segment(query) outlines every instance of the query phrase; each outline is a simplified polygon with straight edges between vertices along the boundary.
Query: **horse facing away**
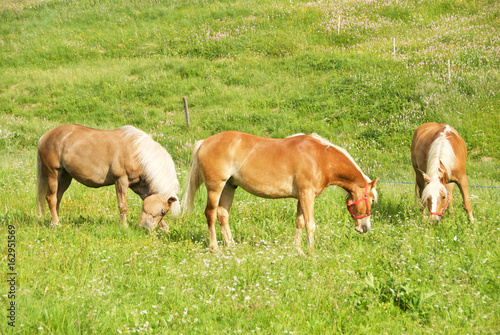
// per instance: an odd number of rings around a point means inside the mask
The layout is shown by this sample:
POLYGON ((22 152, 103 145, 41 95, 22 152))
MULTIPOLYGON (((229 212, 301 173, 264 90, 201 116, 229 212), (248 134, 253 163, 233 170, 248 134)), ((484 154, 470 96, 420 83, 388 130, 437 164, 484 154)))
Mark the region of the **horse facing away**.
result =
POLYGON ((472 206, 469 200, 468 191, 468 181, 466 175, 466 165, 467 151, 465 142, 455 129, 448 125, 436 123, 427 123, 422 125, 416 130, 412 140, 411 151, 411 157, 412 163, 416 176, 416 182, 415 191, 420 198, 423 209, 428 208, 432 221, 439 221, 442 217, 445 210, 452 201, 452 193, 456 182, 463 198, 463 206, 469 217, 470 222, 474 220, 472 213, 472 206))
POLYGON ((306 228, 309 250, 313 249, 315 227, 314 212, 314 201, 330 184, 339 186, 348 192, 347 206, 355 222, 355 230, 363 234, 370 229, 370 210, 372 203, 377 197, 375 186, 377 180, 372 181, 365 175, 347 152, 315 134, 311 136, 300 134, 283 139, 264 138, 236 131, 230 131, 217 134, 196 143, 193 152, 192 165, 188 179, 188 185, 183 200, 183 211, 192 209, 195 193, 204 182, 207 190, 207 203, 205 211, 209 232, 209 249, 218 251, 215 229, 215 223, 218 217, 226 248, 234 244, 228 222, 230 208, 232 204, 235 191, 238 186, 256 196, 267 198, 298 198, 296 220, 295 245, 300 252, 302 228, 306 228))
POLYGON ((173 216, 180 214, 180 207, 177 196, 179 185, 176 175, 174 163, 168 152, 144 132, 132 126, 126 126, 113 130, 99 130, 73 124, 67 124, 54 128, 42 136, 39 141, 37 159, 38 205, 41 214, 44 214, 43 199, 45 195, 51 214, 51 225, 55 226, 59 225, 59 208, 62 197, 73 179, 89 187, 97 188, 102 186, 115 185, 119 209, 123 226, 127 227, 127 204, 126 197, 128 186, 143 199, 143 205, 138 226, 153 230, 157 224, 163 229, 169 229, 162 218, 170 208, 173 216))

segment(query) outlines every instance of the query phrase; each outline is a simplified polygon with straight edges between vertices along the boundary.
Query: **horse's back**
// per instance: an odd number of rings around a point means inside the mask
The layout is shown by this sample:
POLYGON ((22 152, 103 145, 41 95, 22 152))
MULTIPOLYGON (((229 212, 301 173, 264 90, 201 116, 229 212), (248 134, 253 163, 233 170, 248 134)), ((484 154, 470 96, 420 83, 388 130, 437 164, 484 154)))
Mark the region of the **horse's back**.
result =
POLYGON ((309 136, 303 135, 280 139, 267 138, 235 131, 229 131, 214 135, 204 140, 197 154, 197 158, 207 187, 216 187, 222 181, 231 179, 232 186, 239 186, 257 196, 274 198, 295 196, 296 188, 300 183, 308 182, 315 183, 320 182, 318 167, 322 165, 318 163, 321 150, 325 148, 320 142, 309 136))
POLYGON ((320 146, 318 142, 309 136, 305 135, 298 136, 281 139, 267 138, 236 131, 228 131, 216 134, 204 140, 202 145, 199 150, 198 155, 199 159, 211 160, 230 161, 234 163, 243 163, 248 162, 253 159, 257 159, 268 164, 278 164, 282 165, 286 163, 295 164, 301 160, 308 159, 305 157, 297 157, 298 152, 302 152, 303 156, 314 154, 314 146, 320 146))
POLYGON ((79 155, 86 153, 93 156, 97 155, 101 151, 108 151, 112 150, 119 145, 123 138, 121 129, 111 130, 100 130, 76 124, 65 124, 52 129, 43 135, 40 139, 38 149, 41 155, 46 154, 56 154, 60 156, 65 153, 67 154, 72 152, 79 155))
POLYGON ((113 184, 115 175, 124 174, 127 167, 122 163, 131 161, 125 157, 131 157, 130 146, 123 145, 124 136, 123 131, 119 129, 111 130, 99 130, 80 125, 72 124, 65 124, 57 127, 47 132, 39 141, 38 153, 43 164, 46 169, 64 169, 74 178, 86 185, 92 187, 113 184))

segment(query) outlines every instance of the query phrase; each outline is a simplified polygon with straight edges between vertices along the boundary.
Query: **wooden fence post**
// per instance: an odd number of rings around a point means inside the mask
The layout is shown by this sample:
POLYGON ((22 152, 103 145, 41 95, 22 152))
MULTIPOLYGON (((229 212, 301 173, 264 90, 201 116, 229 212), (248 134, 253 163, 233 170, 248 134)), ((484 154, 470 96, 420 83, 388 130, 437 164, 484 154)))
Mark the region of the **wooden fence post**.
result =
POLYGON ((184 96, 183 98, 184 108, 186 123, 189 128, 190 126, 190 121, 188 107, 187 98, 184 96))

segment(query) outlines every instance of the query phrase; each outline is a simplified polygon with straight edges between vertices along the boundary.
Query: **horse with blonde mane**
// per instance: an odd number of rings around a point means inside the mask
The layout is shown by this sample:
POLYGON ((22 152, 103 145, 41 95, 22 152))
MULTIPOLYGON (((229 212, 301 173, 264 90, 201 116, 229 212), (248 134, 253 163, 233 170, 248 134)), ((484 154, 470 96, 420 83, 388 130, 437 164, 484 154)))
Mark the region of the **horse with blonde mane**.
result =
POLYGON ((466 175, 466 165, 467 151, 465 142, 455 129, 448 125, 436 123, 427 123, 422 125, 416 130, 412 140, 411 151, 411 158, 416 177, 416 181, 415 192, 418 192, 424 212, 427 206, 432 221, 440 221, 447 207, 452 201, 452 194, 455 183, 459 187, 463 200, 463 206, 469 217, 470 222, 474 220, 472 213, 472 206, 469 200, 468 191, 468 181, 466 175))
POLYGON ((306 227, 308 246, 309 250, 313 249, 315 228, 314 211, 314 201, 329 185, 336 185, 346 190, 348 195, 346 203, 350 213, 355 222, 355 231, 364 233, 371 229, 370 214, 372 203, 377 197, 375 186, 377 180, 371 181, 361 170, 350 155, 343 149, 334 145, 316 134, 310 135, 299 134, 283 139, 276 139, 260 137, 236 131, 227 131, 196 142, 193 152, 192 165, 188 179, 188 185, 183 200, 183 212, 192 209, 195 195, 200 186, 204 183, 207 190, 207 203, 205 211, 209 233, 209 249, 219 251, 216 238, 215 223, 218 218, 226 247, 234 245, 229 225, 229 214, 236 188, 240 187, 253 195, 266 198, 298 198, 296 220, 295 245, 300 252, 302 228, 306 227))
POLYGON ((170 210, 173 216, 180 214, 180 207, 177 196, 179 185, 176 175, 174 163, 168 152, 144 132, 132 126, 126 126, 113 130, 98 130, 79 125, 67 124, 54 128, 42 136, 39 141, 37 157, 38 205, 41 215, 45 214, 42 197, 46 198, 51 216, 51 226, 59 226, 59 208, 62 197, 73 179, 89 187, 96 188, 103 186, 115 185, 122 225, 127 227, 127 203, 126 194, 129 187, 143 199, 143 205, 138 226, 153 230, 158 225, 163 229, 168 229, 162 217, 170 210))

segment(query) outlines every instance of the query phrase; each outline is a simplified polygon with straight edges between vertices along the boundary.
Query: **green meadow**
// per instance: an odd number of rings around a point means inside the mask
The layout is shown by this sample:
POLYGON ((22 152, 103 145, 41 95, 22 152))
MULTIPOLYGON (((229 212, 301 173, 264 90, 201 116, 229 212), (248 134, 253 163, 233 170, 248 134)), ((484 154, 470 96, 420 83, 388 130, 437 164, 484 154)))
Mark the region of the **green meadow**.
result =
POLYGON ((500 222, 500 6, 496 0, 383 0, 290 1, 238 0, 9 0, 0 2, 0 274, 0 334, 428 334, 498 334, 500 327, 500 271, 499 250, 500 222), (130 123, 148 133, 172 154, 181 184, 185 182, 195 141, 225 130, 237 130, 278 139, 297 133, 317 133, 347 150, 371 179, 378 177, 379 200, 372 210, 372 230, 363 235, 356 233, 341 191, 331 187, 315 200, 316 249, 302 257, 293 246, 296 199, 266 200, 237 190, 230 217, 230 224, 237 246, 225 249, 217 226, 222 254, 209 253, 204 207, 206 193, 203 187, 196 198, 194 211, 176 219, 165 216, 171 232, 143 231, 137 227, 142 200, 129 190, 129 229, 121 228, 114 188, 89 189, 74 181, 62 200, 59 229, 50 227, 50 216, 40 217, 36 204, 36 151, 38 139, 51 128, 67 123, 77 123, 101 129, 113 129, 130 123), (469 150, 467 166, 475 223, 468 222, 457 187, 453 203, 440 224, 431 224, 423 217, 415 198, 410 153, 411 138, 418 125, 433 121, 451 124, 463 137, 469 150), (186 126, 182 97, 188 100, 191 126, 186 126), (14 239, 14 251, 7 243, 14 239))

